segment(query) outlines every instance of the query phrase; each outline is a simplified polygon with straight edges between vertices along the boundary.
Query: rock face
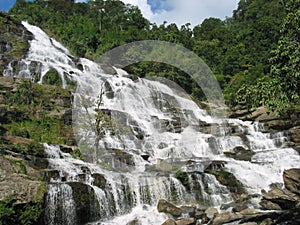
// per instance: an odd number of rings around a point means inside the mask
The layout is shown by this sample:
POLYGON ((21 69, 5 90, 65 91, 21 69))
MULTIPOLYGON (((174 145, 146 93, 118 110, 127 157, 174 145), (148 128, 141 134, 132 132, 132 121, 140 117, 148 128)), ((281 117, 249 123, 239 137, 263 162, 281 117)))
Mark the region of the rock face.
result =
POLYGON ((29 47, 28 40, 31 40, 34 36, 24 28, 21 23, 14 18, 3 12, 0 12, 0 28, 1 32, 0 41, 0 74, 1 76, 5 68, 6 69, 9 63, 12 62, 12 66, 17 66, 17 62, 21 60, 26 53, 29 47))
POLYGON ((300 195, 300 169, 291 169, 289 170, 285 170, 283 174, 284 183, 286 188, 286 189, 295 194, 300 195))
POLYGON ((38 170, 36 170, 28 165, 26 161, 22 158, 8 155, 3 155, 5 156, 0 156, 0 163, 1 167, 0 172, 0 201, 1 201, 7 198, 11 198, 15 199, 17 204, 24 204, 29 203, 42 198, 44 194, 43 191, 44 182, 42 182, 42 173, 38 170))
POLYGON ((285 115, 276 116, 274 112, 268 113, 266 107, 260 107, 255 110, 250 110, 245 109, 245 107, 240 105, 233 108, 228 117, 234 118, 238 118, 243 120, 258 121, 265 124, 265 126, 269 132, 275 131, 273 132, 283 132, 287 135, 289 139, 287 145, 288 147, 292 147, 300 153, 300 110, 296 109, 292 109, 288 111, 285 115))
POLYGON ((67 183, 72 187, 74 202, 75 200, 76 210, 77 220, 77 224, 84 224, 91 221, 91 218, 97 219, 97 217, 100 218, 100 214, 99 216, 100 210, 99 206, 97 203, 96 197, 92 188, 92 187, 83 183, 75 182, 70 182, 72 183, 67 183))

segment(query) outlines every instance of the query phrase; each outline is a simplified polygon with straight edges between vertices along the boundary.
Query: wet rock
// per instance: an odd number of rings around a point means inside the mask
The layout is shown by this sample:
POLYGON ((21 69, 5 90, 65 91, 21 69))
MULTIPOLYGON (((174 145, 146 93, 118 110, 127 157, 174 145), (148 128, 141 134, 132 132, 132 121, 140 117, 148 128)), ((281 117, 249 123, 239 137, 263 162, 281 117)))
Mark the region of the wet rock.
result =
POLYGON ((195 215, 194 213, 194 217, 197 219, 201 219, 204 218, 205 214, 206 213, 202 210, 196 210, 195 215))
POLYGON ((223 213, 217 214, 213 220, 212 224, 215 225, 220 225, 231 222, 239 220, 244 217, 243 216, 243 215, 236 213, 232 213, 227 212, 223 213))
POLYGON ((43 171, 43 181, 51 182, 49 181, 53 180, 58 180, 60 178, 60 174, 58 170, 48 169, 44 170, 43 171))
POLYGON ((171 219, 169 219, 165 221, 162 225, 176 225, 175 221, 171 219))
POLYGON ((63 120, 65 125, 72 125, 72 111, 73 110, 69 109, 65 111, 62 117, 63 120))
POLYGON ((224 129, 226 133, 230 133, 229 132, 230 127, 220 126, 220 124, 214 123, 208 123, 204 121, 199 121, 199 129, 201 133, 210 134, 214 135, 215 136, 219 136, 223 135, 224 129))
POLYGON ((107 182, 105 177, 103 176, 105 175, 99 174, 95 174, 97 173, 91 175, 93 178, 94 179, 92 183, 93 185, 103 189, 105 188, 107 182))
POLYGON ((268 122, 267 125, 269 129, 281 131, 282 130, 287 130, 294 126, 293 125, 291 121, 289 120, 283 120, 279 119, 277 120, 273 120, 268 122))
POLYGON ((246 223, 240 223, 240 225, 259 225, 255 222, 248 222, 246 223))
POLYGON ((277 204, 270 201, 264 200, 263 199, 260 203, 260 205, 264 208, 262 209, 271 210, 281 210, 281 207, 277 204))
POLYGON ((105 88, 105 94, 108 99, 113 99, 114 97, 114 93, 112 88, 109 82, 105 82, 104 86, 105 88))
POLYGON ((262 213, 254 209, 250 208, 247 208, 239 212, 240 214, 245 216, 248 215, 257 215, 262 213))
POLYGON ((220 148, 217 140, 216 137, 212 136, 213 137, 209 137, 208 140, 209 147, 212 152, 212 153, 216 155, 220 153, 219 151, 219 147, 220 148))
POLYGON ((248 208, 247 203, 243 202, 241 203, 239 203, 235 204, 233 208, 232 209, 233 212, 239 212, 248 208))
POLYGON ((76 208, 77 224, 84 224, 99 219, 100 214, 99 216, 100 211, 98 201, 94 192, 93 188, 89 185, 83 183, 77 182, 68 182, 68 185, 71 186, 73 194, 73 198, 75 202, 76 208))
POLYGON ((161 212, 167 213, 172 215, 173 216, 180 216, 182 213, 182 209, 181 209, 169 202, 163 199, 159 200, 157 207, 158 211, 161 212))
POLYGON ((269 201, 278 205, 282 209, 289 209, 294 208, 299 200, 296 195, 289 191, 284 189, 273 189, 263 196, 262 202, 263 206, 265 201, 269 201))
POLYGON ((76 147, 75 146, 71 146, 60 144, 59 147, 60 145, 60 150, 65 153, 69 153, 69 154, 73 152, 76 147))
POLYGON ((217 160, 213 161, 206 167, 205 171, 215 170, 217 171, 221 171, 225 166, 226 162, 224 161, 215 161, 217 160))
POLYGON ((195 223, 195 218, 184 218, 176 220, 176 225, 191 225, 195 223))
POLYGON ((268 218, 264 220, 259 224, 262 225, 273 225, 274 224, 271 218, 268 218))
POLYGON ((229 188, 230 192, 235 195, 240 195, 246 193, 246 191, 243 186, 243 185, 233 174, 222 169, 218 170, 210 170, 206 169, 205 172, 210 174, 214 175, 219 182, 223 185, 229 188))
POLYGON ((293 193, 299 195, 300 195, 300 169, 288 169, 290 170, 285 170, 283 174, 284 183, 286 188, 287 189, 293 193))
POLYGON ((235 147, 232 151, 224 152, 225 155, 232 158, 237 159, 235 160, 251 161, 252 156, 255 154, 254 152, 250 150, 246 150, 245 148, 241 146, 236 146, 238 147, 235 147))
POLYGON ((195 214, 196 207, 190 206, 181 206, 180 208, 182 209, 182 213, 185 214, 189 215, 190 216, 194 216, 195 214))
POLYGON ((164 172, 168 172, 172 171, 172 165, 165 160, 161 159, 157 159, 156 170, 158 170, 164 172))
POLYGON ((47 159, 45 158, 37 157, 29 155, 26 155, 27 159, 30 159, 27 162, 29 166, 31 166, 33 168, 38 170, 39 169, 44 170, 42 169, 47 169, 49 165, 49 163, 47 159))
POLYGON ((119 149, 113 149, 115 159, 121 163, 121 164, 125 164, 128 165, 133 166, 135 165, 134 161, 133 156, 132 154, 126 152, 119 149))
POLYGON ((216 208, 210 207, 205 210, 205 214, 208 219, 212 219, 214 216, 218 214, 218 210, 216 208))
POLYGON ((127 225, 142 225, 142 223, 137 219, 135 219, 131 221, 126 224, 127 225))
POLYGON ((228 202, 221 205, 220 208, 222 210, 226 210, 230 208, 232 208, 237 204, 233 201, 229 202, 228 202))

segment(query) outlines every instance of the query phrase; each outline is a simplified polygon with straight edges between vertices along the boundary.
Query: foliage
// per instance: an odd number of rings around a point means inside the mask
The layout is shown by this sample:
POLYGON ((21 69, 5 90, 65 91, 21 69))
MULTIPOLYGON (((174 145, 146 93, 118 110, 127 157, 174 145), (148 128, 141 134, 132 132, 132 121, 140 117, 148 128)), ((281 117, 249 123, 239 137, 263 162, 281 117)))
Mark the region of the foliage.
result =
POLYGON ((15 200, 11 199, 5 199, 1 201, 0 202, 0 225, 8 225, 12 224, 29 225, 38 224, 39 221, 43 213, 41 202, 33 202, 22 205, 16 204, 15 200))
POLYGON ((271 76, 258 79, 256 84, 250 86, 243 85, 236 94, 240 99, 248 104, 248 106, 253 107, 264 105, 268 106, 269 110, 275 111, 279 114, 288 109, 294 104, 299 104, 300 96, 299 85, 300 87, 300 32, 299 28, 300 20, 300 0, 288 0, 286 4, 287 15, 283 22, 280 32, 281 35, 276 50, 272 51, 273 56, 270 59, 271 65, 271 76))
MULTIPOLYGON (((223 89, 227 103, 234 105, 242 101, 248 103, 249 107, 264 104, 270 106, 279 104, 282 109, 292 101, 299 99, 299 94, 296 90, 299 85, 299 39, 299 11, 298 0, 240 0, 237 8, 233 13, 232 17, 222 20, 215 18, 208 18, 192 29, 188 23, 180 27, 173 23, 152 24, 144 18, 137 7, 126 4, 119 0, 91 0, 86 3, 76 3, 71 0, 52 0, 48 1, 42 0, 29 1, 19 0, 10 11, 14 16, 39 26, 68 47, 73 54, 94 59, 111 49, 126 43, 141 40, 158 40, 169 41, 183 46, 192 50, 204 60, 215 74, 223 89), (259 92, 258 88, 265 88, 267 79, 274 85, 274 89, 265 89, 266 93, 259 92), (275 98, 274 102, 266 98, 275 98), (277 89, 280 93, 275 93, 277 89), (255 101, 250 99, 260 99, 255 101)), ((204 94, 188 75, 181 71, 164 64, 149 62, 143 62, 126 67, 127 71, 138 77, 161 76, 176 82, 195 98, 204 100, 204 94)), ((49 83, 55 83, 51 74, 49 83)))
POLYGON ((0 143, 0 147, 4 149, 12 151, 18 153, 26 155, 31 155, 39 157, 45 157, 45 154, 43 145, 38 142, 34 141, 27 142, 23 142, 13 143, 6 140, 1 139, 0 143))

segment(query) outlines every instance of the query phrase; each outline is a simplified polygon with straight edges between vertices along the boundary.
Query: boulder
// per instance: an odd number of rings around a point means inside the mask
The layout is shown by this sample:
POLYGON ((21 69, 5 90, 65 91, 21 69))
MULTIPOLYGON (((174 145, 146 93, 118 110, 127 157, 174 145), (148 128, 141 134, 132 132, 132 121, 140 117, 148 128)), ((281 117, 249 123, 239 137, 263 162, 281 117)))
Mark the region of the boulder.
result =
POLYGON ((245 202, 240 202, 242 203, 237 203, 233 206, 232 211, 235 212, 239 212, 248 208, 247 203, 245 202))
POLYGON ((287 190, 288 190, 295 194, 300 195, 300 169, 288 169, 290 170, 285 170, 283 174, 284 183, 287 190))
POLYGON ((262 213, 254 209, 251 208, 247 208, 239 212, 240 214, 245 216, 246 215, 257 215, 262 213))
POLYGON ((262 209, 271 210, 281 210, 281 207, 277 204, 270 201, 264 200, 263 199, 260 203, 260 205, 264 208, 262 209))
POLYGON ((217 214, 213 220, 212 224, 215 225, 220 225, 231 222, 239 220, 243 218, 243 215, 236 213, 232 213, 227 212, 223 213, 217 214))
POLYGON ((176 225, 191 225, 195 223, 195 218, 182 218, 175 221, 176 225))
POLYGON ((157 210, 160 212, 162 212, 170 214, 173 216, 177 216, 176 217, 181 215, 182 213, 182 209, 181 209, 169 202, 163 199, 159 200, 157 207, 157 210))
POLYGON ((142 223, 137 219, 135 219, 131 221, 126 224, 127 225, 142 225, 142 223))
POLYGON ((162 225, 176 225, 175 221, 171 219, 169 219, 165 221, 162 225))
POLYGON ((197 219, 201 219, 204 218, 205 214, 206 213, 202 210, 196 210, 195 215, 194 213, 194 217, 197 219))
POLYGON ((119 149, 113 149, 115 159, 120 163, 120 167, 121 166, 125 164, 126 165, 133 166, 135 165, 133 155, 127 152, 123 151, 119 149))
POLYGON ((205 210, 205 214, 208 219, 212 219, 217 213, 218 215, 218 210, 216 208, 210 207, 205 210))
POLYGON ((196 207, 190 206, 181 206, 182 212, 184 214, 186 214, 192 217, 196 214, 195 213, 196 207))
POLYGON ((237 159, 235 160, 251 161, 252 156, 255 154, 254 152, 250 150, 246 150, 245 148, 241 146, 238 146, 236 147, 231 151, 224 152, 225 155, 232 158, 237 159))
POLYGON ((289 209, 294 208, 299 200, 296 195, 289 191, 285 189, 280 189, 276 188, 276 189, 271 190, 263 196, 262 203, 262 205, 266 205, 264 203, 265 201, 269 201, 278 205, 282 209, 289 209))

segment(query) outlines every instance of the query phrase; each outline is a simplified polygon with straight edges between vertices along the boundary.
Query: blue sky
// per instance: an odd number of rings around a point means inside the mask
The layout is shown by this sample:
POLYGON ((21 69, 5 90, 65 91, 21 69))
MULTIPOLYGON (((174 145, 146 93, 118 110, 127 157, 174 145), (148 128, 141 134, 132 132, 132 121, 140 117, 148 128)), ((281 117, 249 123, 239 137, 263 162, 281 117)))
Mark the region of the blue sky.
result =
MULTIPOLYGON (((239 0, 121 0, 125 3, 128 3, 133 5, 137 5, 141 10, 144 16, 149 20, 158 24, 162 24, 165 20, 169 23, 175 23, 180 26, 189 22, 193 26, 203 23, 202 22, 205 18, 214 17, 224 19, 231 16, 233 10, 237 8, 239 0)), ((0 0, 0 10, 8 11, 9 8, 15 4, 15 0, 0 0)), ((87 0, 76 0, 76 2, 83 2, 87 0)))
POLYGON ((3 11, 7 11, 14 5, 15 1, 16 0, 0 0, 0 10, 3 11))

